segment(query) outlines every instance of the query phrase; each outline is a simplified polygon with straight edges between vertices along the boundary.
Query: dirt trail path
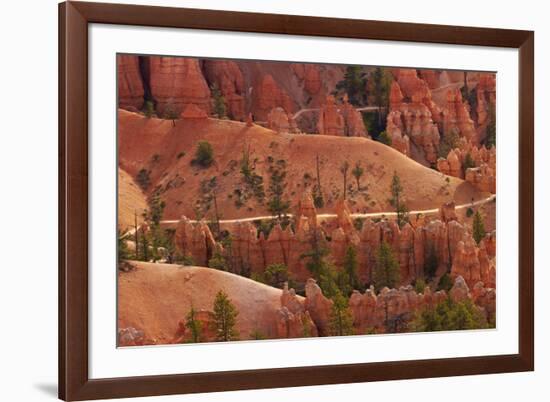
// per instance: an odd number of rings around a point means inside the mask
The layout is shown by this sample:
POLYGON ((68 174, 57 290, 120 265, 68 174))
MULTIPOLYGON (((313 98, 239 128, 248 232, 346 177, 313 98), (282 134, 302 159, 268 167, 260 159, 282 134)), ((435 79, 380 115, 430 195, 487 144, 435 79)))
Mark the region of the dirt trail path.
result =
MULTIPOLYGON (((258 220, 267 220, 276 218, 276 216, 260 216, 245 218, 224 220, 220 220, 219 224, 227 224, 245 222, 252 222, 258 220)), ((354 213, 350 214, 352 218, 373 218, 385 216, 387 217, 392 216, 396 216, 397 212, 390 211, 388 212, 358 213, 354 213)), ((466 209, 465 208, 478 206, 493 201, 497 196, 494 194, 486 198, 473 202, 464 203, 455 207, 456 210, 466 209)), ((409 214, 429 214, 438 212, 440 208, 434 208, 430 209, 409 211, 409 214)), ((338 214, 328 214, 318 214, 316 218, 320 219, 335 218, 338 214)), ((160 224, 168 225, 173 224, 177 224, 180 220, 163 220, 160 224)), ((191 223, 197 223, 197 220, 190 220, 191 223)), ((293 217, 293 214, 287 214, 288 217, 293 217)))

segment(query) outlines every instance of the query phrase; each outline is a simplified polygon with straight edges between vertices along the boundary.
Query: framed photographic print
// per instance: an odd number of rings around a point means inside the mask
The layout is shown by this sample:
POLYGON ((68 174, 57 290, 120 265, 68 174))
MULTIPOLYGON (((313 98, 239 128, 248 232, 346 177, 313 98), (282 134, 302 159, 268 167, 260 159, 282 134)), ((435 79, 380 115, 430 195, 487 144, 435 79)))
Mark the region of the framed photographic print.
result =
POLYGON ((534 32, 524 31, 127 5, 68 2, 60 4, 60 138, 59 389, 62 400, 77 400, 524 371, 534 370, 533 305, 533 178, 534 32))

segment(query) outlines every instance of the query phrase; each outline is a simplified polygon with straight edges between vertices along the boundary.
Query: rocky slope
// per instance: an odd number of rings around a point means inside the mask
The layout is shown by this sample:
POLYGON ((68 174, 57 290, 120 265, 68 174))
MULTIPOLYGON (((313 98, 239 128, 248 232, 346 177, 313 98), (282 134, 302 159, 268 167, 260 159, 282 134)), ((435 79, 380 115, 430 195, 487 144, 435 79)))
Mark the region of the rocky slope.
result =
MULTIPOLYGON (((401 177, 406 205, 412 210, 436 208, 445 202, 454 201, 458 204, 484 198, 485 194, 460 179, 447 176, 418 164, 390 147, 366 138, 341 138, 333 136, 294 135, 274 132, 257 125, 209 118, 194 115, 173 121, 146 117, 120 109, 119 114, 119 166, 136 179, 140 174, 147 177, 146 195, 158 190, 166 204, 164 219, 177 219, 183 215, 194 219, 198 208, 205 209, 204 200, 208 195, 207 182, 216 176, 217 205, 221 219, 270 215, 266 201, 269 197, 270 171, 274 166, 285 166, 287 187, 284 196, 293 206, 297 205, 304 190, 313 187, 316 181, 316 155, 320 156, 320 174, 325 206, 324 210, 332 210, 343 193, 343 177, 340 168, 347 161, 350 165, 346 189, 350 208, 354 212, 392 211, 388 201, 390 184, 394 171, 401 177), (263 179, 264 199, 255 196, 239 170, 243 152, 247 152, 255 174, 263 179), (192 164, 197 145, 200 140, 207 140, 213 146, 215 163, 207 169, 192 164), (350 172, 357 161, 366 170, 360 181, 360 191, 350 172)), ((213 214, 211 207, 206 214, 213 214)))
POLYGON ((140 225, 143 220, 143 212, 148 208, 145 194, 130 175, 122 169, 118 169, 118 228, 123 232, 134 226, 137 217, 137 224, 140 225))

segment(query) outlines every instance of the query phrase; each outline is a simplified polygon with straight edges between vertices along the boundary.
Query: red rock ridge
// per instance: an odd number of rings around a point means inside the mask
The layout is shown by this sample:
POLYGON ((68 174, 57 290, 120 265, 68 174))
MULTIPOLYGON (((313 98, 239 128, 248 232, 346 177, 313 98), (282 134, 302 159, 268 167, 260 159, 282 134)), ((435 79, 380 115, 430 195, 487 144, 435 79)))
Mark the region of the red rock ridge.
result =
POLYGON ((138 56, 128 55, 117 55, 118 96, 119 107, 132 110, 134 111, 142 108, 144 101, 144 89, 139 67, 139 61, 138 56))

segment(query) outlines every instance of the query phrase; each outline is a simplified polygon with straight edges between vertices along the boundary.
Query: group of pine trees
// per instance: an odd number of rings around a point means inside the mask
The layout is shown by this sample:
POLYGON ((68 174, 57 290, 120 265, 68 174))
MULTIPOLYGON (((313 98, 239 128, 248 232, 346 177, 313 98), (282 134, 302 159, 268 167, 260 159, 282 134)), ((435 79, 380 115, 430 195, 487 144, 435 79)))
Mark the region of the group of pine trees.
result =
MULTIPOLYGON (((221 342, 238 340, 238 333, 236 329, 236 319, 239 314, 235 306, 224 291, 220 290, 216 295, 213 305, 213 315, 212 328, 210 328, 214 334, 215 340, 221 342)), ((203 328, 203 323, 197 318, 197 310, 192 306, 185 318, 185 326, 189 333, 189 337, 186 342, 197 343, 205 341, 204 333, 207 328, 203 328)))

